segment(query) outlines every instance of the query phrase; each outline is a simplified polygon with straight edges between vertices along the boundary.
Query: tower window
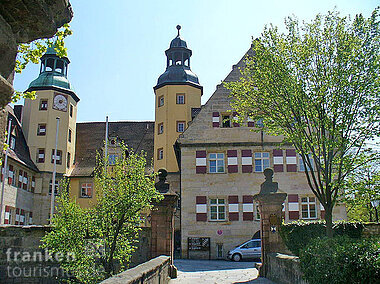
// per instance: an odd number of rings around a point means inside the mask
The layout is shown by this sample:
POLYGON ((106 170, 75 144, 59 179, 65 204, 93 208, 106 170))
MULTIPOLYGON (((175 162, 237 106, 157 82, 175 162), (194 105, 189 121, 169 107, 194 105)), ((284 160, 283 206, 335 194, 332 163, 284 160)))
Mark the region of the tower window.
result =
POLYGON ((48 100, 45 99, 41 99, 40 101, 40 105, 39 110, 47 110, 48 108, 48 100))
POLYGON ((158 101, 158 106, 160 107, 164 105, 164 96, 159 96, 158 101))
POLYGON ((67 168, 70 168, 70 165, 71 155, 68 151, 67 156, 67 168))
POLYGON ((45 136, 46 134, 46 124, 38 124, 37 135, 40 136, 45 136))
POLYGON ((70 117, 73 117, 73 106, 74 105, 70 104, 70 117))
POLYGON ((177 124, 177 132, 184 132, 185 130, 185 121, 178 121, 177 124))
MULTIPOLYGON (((62 152, 61 150, 57 150, 56 163, 58 164, 62 164, 62 152)), ((51 162, 52 163, 54 163, 54 155, 55 149, 52 149, 51 162)))
POLYGON ((158 126, 158 135, 163 133, 164 131, 164 127, 163 123, 159 123, 158 126))
POLYGON ((37 159, 37 163, 44 163, 45 159, 45 149, 38 149, 37 157, 36 161, 37 159))
POLYGON ((71 129, 69 129, 68 134, 68 142, 71 142, 72 140, 72 133, 71 129))
POLYGON ((185 104, 185 94, 177 94, 176 97, 176 103, 179 104, 185 104))
POLYGON ((157 158, 158 160, 162 160, 163 158, 163 148, 161 148, 157 150, 157 158))

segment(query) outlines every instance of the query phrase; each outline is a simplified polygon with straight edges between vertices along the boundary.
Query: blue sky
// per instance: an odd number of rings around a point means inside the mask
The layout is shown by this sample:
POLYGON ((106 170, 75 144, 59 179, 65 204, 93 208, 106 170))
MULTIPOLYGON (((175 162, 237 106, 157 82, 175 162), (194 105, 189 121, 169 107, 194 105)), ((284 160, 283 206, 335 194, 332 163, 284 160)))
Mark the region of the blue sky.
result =
MULTIPOLYGON (((163 0, 159 1, 101 0, 84 1, 71 0, 74 16, 71 26, 74 33, 66 42, 68 49, 68 56, 71 61, 69 68, 69 79, 81 100, 78 106, 78 121, 103 121, 108 114, 110 121, 133 120, 154 120, 154 94, 153 89, 160 74, 165 71, 166 59, 164 52, 169 46, 170 41, 176 36, 176 24, 182 25, 181 35, 193 52, 191 68, 198 76, 201 84, 204 88, 203 103, 210 97, 219 83, 224 79, 231 69, 249 48, 252 37, 258 37, 266 24, 272 23, 282 29, 285 17, 294 14, 301 20, 308 21, 318 13, 324 14, 335 7, 344 15, 354 15, 361 12, 367 18, 380 2, 372 0, 350 0, 332 1, 319 0, 289 1, 269 0, 264 1, 248 0, 197 0, 187 1, 163 0)), ((31 81, 39 75, 39 65, 30 64, 22 74, 16 76, 14 85, 17 90, 25 90, 31 81)))

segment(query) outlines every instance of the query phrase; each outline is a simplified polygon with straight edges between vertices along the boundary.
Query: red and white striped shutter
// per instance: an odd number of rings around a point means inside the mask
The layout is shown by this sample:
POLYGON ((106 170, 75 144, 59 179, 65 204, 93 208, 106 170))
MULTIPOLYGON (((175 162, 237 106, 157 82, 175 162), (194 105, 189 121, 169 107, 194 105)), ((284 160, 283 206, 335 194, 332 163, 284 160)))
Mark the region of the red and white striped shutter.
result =
POLYGON ((13 179, 13 174, 14 176, 13 169, 13 165, 9 165, 9 169, 8 184, 11 185, 12 185, 13 179))
POLYGON ((228 157, 227 161, 228 169, 228 173, 237 173, 238 171, 237 151, 238 150, 228 150, 227 153, 227 157, 228 157))
POLYGON ((19 170, 18 186, 18 188, 22 188, 23 176, 23 171, 21 170, 19 170))
POLYGON ((284 171, 284 167, 283 165, 284 161, 283 156, 283 150, 276 149, 274 150, 273 151, 273 156, 274 172, 282 172, 284 171))
POLYGON ((30 225, 33 224, 33 214, 31 211, 29 214, 29 223, 30 225))
POLYGON ((251 173, 253 169, 252 162, 252 151, 250 150, 242 150, 242 172, 245 173, 251 173))
POLYGON ((213 127, 220 127, 220 117, 219 112, 213 112, 212 119, 212 123, 213 127))
POLYGON ((237 112, 233 112, 233 126, 236 127, 240 127, 240 125, 236 120, 236 116, 237 118, 238 114, 237 112))
POLYGON ((205 196, 196 196, 196 221, 200 221, 204 222, 207 221, 207 197, 205 196))
POLYGON ((297 166, 296 153, 295 149, 287 149, 286 152, 286 156, 287 172, 296 172, 297 170, 297 166))
POLYGON ((206 151, 196 151, 196 173, 199 174, 203 174, 207 172, 207 166, 206 155, 206 151))
POLYGON ((21 210, 20 219, 20 225, 24 225, 25 219, 25 212, 22 208, 21 210))
POLYGON ((253 196, 249 195, 243 195, 243 221, 252 221, 254 218, 254 211, 253 196))
POLYGON ((322 219, 324 219, 325 215, 325 210, 322 204, 320 203, 318 204, 320 204, 321 218, 322 219))
POLYGON ((25 190, 29 189, 27 188, 28 184, 28 176, 27 172, 24 172, 23 183, 23 189, 25 190))
POLYGON ((229 220, 232 221, 238 221, 239 219, 239 207, 238 196, 236 195, 231 195, 233 196, 228 196, 228 200, 229 220))
POLYGON ((248 117, 247 124, 248 127, 254 127, 254 122, 252 118, 248 117))
POLYGON ((17 207, 16 209, 15 224, 16 225, 18 225, 20 220, 19 210, 17 207))
POLYGON ((10 222, 9 223, 10 219, 10 217, 11 211, 10 213, 11 209, 10 211, 10 206, 5 206, 5 211, 4 220, 4 224, 9 224, 10 222))
POLYGON ((288 197, 288 206, 289 216, 289 220, 298 220, 299 218, 299 199, 298 194, 289 194, 288 197))

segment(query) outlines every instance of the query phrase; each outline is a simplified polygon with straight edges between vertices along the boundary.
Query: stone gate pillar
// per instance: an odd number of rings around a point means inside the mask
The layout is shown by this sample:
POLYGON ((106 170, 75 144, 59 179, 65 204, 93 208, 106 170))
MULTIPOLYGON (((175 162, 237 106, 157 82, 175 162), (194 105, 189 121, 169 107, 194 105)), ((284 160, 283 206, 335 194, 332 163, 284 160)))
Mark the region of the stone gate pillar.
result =
POLYGON ((261 251, 262 266, 260 269, 260 276, 266 277, 267 273, 267 254, 274 252, 281 252, 285 250, 285 246, 279 233, 279 226, 281 225, 282 217, 282 205, 288 194, 278 192, 278 183, 272 181, 273 175, 273 169, 265 169, 264 174, 267 180, 261 185, 261 189, 259 194, 254 195, 254 200, 258 202, 261 220, 261 242, 262 246, 261 251))
POLYGON ((163 169, 159 169, 159 181, 155 185, 156 188, 165 198, 159 202, 155 203, 151 213, 151 257, 153 258, 162 255, 166 255, 170 257, 170 261, 171 267, 169 276, 172 278, 176 278, 176 269, 173 264, 174 250, 174 214, 176 207, 176 203, 178 199, 178 195, 174 192, 170 190, 170 184, 166 181, 167 171, 163 169))

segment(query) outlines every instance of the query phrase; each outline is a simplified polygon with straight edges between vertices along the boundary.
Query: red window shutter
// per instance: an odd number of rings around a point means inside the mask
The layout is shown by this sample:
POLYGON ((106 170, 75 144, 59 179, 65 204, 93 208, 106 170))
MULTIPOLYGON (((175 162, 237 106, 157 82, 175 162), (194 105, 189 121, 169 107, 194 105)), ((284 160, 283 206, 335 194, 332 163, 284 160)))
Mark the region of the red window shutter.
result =
POLYGON ((13 181, 13 174, 14 176, 13 170, 13 166, 11 165, 9 165, 8 181, 8 184, 11 185, 13 181))
POLYGON ((15 225, 18 225, 19 223, 20 217, 19 213, 19 209, 17 207, 16 209, 16 219, 15 217, 16 221, 15 219, 15 225))
POLYGON ((243 221, 253 221, 254 219, 254 213, 253 196, 251 195, 243 195, 243 221))
POLYGON ((22 208, 21 210, 20 221, 20 225, 24 225, 25 219, 25 212, 22 208))
POLYGON ((196 151, 196 173, 199 174, 205 174, 207 171, 207 164, 206 155, 206 151, 196 151))
POLYGON ((10 214, 10 206, 5 206, 5 213, 4 220, 4 224, 9 224, 10 214))
POLYGON ((216 127, 220 127, 220 121, 219 112, 213 112, 212 117, 212 124, 214 128, 216 127))
POLYGON ((297 170, 296 153, 295 149, 287 149, 286 152, 286 156, 287 172, 296 172, 297 170))
POLYGON ((245 173, 252 173, 253 169, 252 162, 252 150, 242 150, 242 172, 245 173))
POLYGON ((233 196, 228 196, 228 204, 229 220, 232 221, 239 221, 239 207, 238 196, 236 195, 231 195, 233 196))
POLYGON ((228 150, 227 153, 227 157, 228 157, 227 161, 228 167, 228 173, 237 173, 238 171, 237 153, 237 150, 228 150))
POLYGON ((203 222, 207 221, 207 197, 205 196, 196 196, 196 221, 200 221, 203 222))
POLYGON ((288 202, 289 216, 289 220, 298 220, 299 218, 299 199, 298 194, 289 194, 288 197, 288 202))
POLYGON ((274 172, 282 172, 284 171, 283 158, 283 150, 282 150, 277 149, 273 150, 273 156, 274 172))

